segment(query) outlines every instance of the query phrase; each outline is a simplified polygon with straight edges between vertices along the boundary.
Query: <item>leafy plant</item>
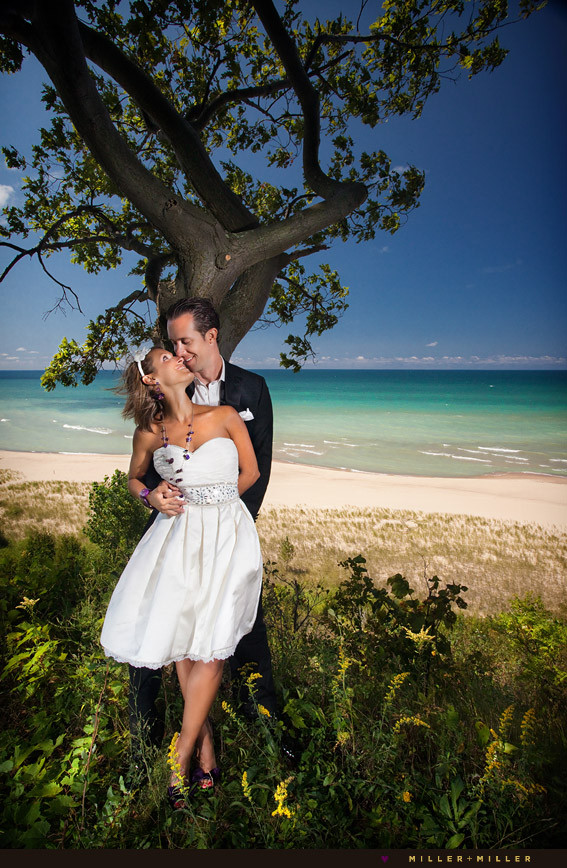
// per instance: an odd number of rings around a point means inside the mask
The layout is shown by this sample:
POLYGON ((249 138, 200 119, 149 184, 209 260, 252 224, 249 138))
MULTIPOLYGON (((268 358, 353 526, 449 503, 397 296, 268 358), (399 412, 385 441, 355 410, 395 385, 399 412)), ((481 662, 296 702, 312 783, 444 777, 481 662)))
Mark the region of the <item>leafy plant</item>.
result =
POLYGON ((116 470, 111 477, 105 476, 103 483, 94 482, 89 495, 89 516, 85 528, 85 535, 105 551, 128 556, 141 538, 149 517, 148 511, 141 502, 130 495, 127 486, 128 477, 126 473, 116 470))
MULTIPOLYGON (((171 814, 165 798, 167 779, 166 745, 179 726, 181 699, 173 671, 163 673, 167 741, 161 750, 144 754, 148 780, 130 777, 126 668, 104 658, 98 639, 107 596, 108 562, 117 552, 98 550, 98 545, 42 538, 35 548, 37 575, 41 558, 57 566, 58 579, 33 598, 25 594, 27 570, 17 565, 30 560, 34 536, 10 544, 0 552, 0 584, 6 604, 1 616, 5 648, 0 684, 4 726, 0 732, 0 845, 11 848, 241 849, 434 848, 554 846, 559 839, 564 784, 552 774, 564 751, 561 710, 555 701, 547 706, 544 726, 541 710, 525 701, 535 696, 536 669, 519 673, 524 651, 496 629, 492 620, 447 616, 459 593, 431 580, 421 601, 400 574, 392 577, 388 589, 375 589, 361 555, 345 560, 349 575, 335 591, 285 583, 276 563, 267 564, 265 610, 282 712, 275 719, 258 704, 255 722, 242 717, 226 681, 212 712, 223 781, 213 794, 196 797, 180 815, 171 814), (65 617, 56 616, 64 586, 70 588, 65 617), (293 742, 297 760, 290 766, 282 747, 293 742), (479 668, 492 654, 502 666, 479 668), (477 655, 478 674, 469 664, 471 647, 477 655), (449 647, 441 651, 440 634, 449 647), (423 680, 430 659, 430 678, 423 680)), ((543 628, 550 614, 519 600, 517 609, 540 623, 539 640, 560 651, 561 621, 543 628)), ((125 492, 104 486, 101 511, 109 496, 120 503, 125 492)), ((559 696, 566 686, 560 679, 554 688, 559 696)), ((253 693, 254 672, 247 677, 253 693)))

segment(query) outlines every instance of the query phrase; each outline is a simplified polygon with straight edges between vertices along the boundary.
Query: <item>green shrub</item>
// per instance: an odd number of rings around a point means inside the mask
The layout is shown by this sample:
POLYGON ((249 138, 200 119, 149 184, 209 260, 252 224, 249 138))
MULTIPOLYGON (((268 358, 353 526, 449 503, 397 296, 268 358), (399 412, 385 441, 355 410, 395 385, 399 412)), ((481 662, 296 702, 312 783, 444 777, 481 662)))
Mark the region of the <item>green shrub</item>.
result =
POLYGON ((102 483, 94 482, 89 495, 89 516, 84 531, 88 538, 108 553, 119 553, 129 555, 142 536, 149 517, 149 512, 138 499, 133 498, 128 491, 127 484, 128 478, 126 473, 116 470, 110 479, 107 475, 102 483))
MULTIPOLYGON (((560 702, 565 686, 560 674, 565 625, 528 600, 517 601, 509 614, 491 620, 462 617, 464 586, 428 579, 421 599, 400 574, 390 578, 387 589, 375 588, 361 555, 343 562, 349 574, 336 591, 307 586, 268 563, 264 607, 283 713, 274 721, 260 705, 253 724, 241 716, 225 681, 212 711, 222 782, 213 794, 198 794, 186 810, 172 815, 164 796, 167 784, 166 746, 180 722, 181 698, 173 670, 164 672, 167 741, 159 752, 145 755, 150 780, 127 787, 129 763, 126 667, 105 658, 98 640, 110 582, 104 560, 117 554, 72 539, 36 535, 0 550, 0 581, 5 652, 0 684, 4 723, 0 737, 0 845, 5 848, 228 849, 540 848, 558 845, 565 790, 560 777, 560 755, 565 753, 560 702), (283 738, 296 744, 297 762, 290 767, 282 750, 283 738), (536 695, 546 699, 545 725, 541 708, 527 703, 536 695), (537 694, 539 679, 545 679, 545 692, 537 694)), ((94 490, 93 522, 124 551, 138 540, 132 525, 129 540, 118 533, 119 503, 130 504, 119 479, 94 490)))

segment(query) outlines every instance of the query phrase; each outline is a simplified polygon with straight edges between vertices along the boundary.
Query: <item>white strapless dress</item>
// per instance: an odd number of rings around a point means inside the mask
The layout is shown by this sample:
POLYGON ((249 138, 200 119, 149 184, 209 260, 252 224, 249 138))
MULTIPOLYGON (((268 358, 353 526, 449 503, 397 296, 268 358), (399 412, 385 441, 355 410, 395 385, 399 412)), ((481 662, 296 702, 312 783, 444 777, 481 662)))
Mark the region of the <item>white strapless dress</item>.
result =
POLYGON ((120 578, 109 603, 100 640, 106 655, 138 667, 158 668, 181 659, 208 661, 231 657, 241 638, 251 631, 256 616, 262 581, 262 561, 258 537, 253 519, 238 495, 238 452, 232 439, 217 437, 203 443, 186 461, 181 447, 171 444, 154 452, 154 466, 161 477, 173 481, 184 495, 185 511, 174 517, 159 515, 140 541, 120 578))

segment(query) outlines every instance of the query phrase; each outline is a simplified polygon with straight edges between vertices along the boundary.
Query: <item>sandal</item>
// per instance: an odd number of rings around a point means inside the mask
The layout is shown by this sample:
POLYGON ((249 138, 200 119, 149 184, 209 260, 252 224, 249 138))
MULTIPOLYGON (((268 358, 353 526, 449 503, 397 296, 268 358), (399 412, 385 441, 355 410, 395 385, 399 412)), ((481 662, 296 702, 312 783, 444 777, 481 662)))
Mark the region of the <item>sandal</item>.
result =
POLYGON ((185 778, 183 787, 180 784, 167 786, 167 799, 172 810, 181 810, 187 807, 187 803, 190 796, 190 788, 187 784, 187 778, 185 778))
POLYGON ((179 787, 173 786, 168 786, 167 791, 167 799, 172 810, 183 810, 186 806, 185 796, 179 787))
POLYGON ((200 768, 195 769, 191 776, 191 783, 195 789, 206 790, 212 790, 216 784, 220 781, 220 769, 216 767, 207 772, 200 768))

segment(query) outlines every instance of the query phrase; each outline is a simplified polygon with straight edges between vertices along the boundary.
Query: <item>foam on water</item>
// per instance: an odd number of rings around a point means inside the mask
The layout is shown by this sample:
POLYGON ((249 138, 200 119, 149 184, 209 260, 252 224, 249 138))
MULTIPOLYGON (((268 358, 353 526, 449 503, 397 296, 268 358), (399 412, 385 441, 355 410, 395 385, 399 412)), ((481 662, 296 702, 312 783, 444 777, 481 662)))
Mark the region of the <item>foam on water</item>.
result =
POLYGON ((113 429, 92 427, 77 425, 72 425, 64 423, 62 426, 65 429, 69 429, 81 431, 86 431, 92 433, 103 435, 108 435, 113 433, 113 429))
POLYGON ((485 459, 472 458, 467 456, 463 456, 455 455, 451 453, 431 452, 429 451, 419 450, 422 454, 426 455, 451 458, 456 460, 478 462, 486 464, 491 464, 491 462, 485 459))
MULTIPOLYGON (((331 467, 341 466, 350 471, 431 476, 475 476, 494 473, 532 472, 557 478, 567 477, 567 372, 345 371, 303 371, 298 375, 281 370, 260 372, 268 382, 274 410, 274 457, 289 461, 331 467)), ((0 372, 0 400, 3 411, 0 448, 23 451, 60 452, 67 454, 129 453, 135 424, 120 418, 124 400, 110 391, 119 378, 112 372, 102 372, 91 385, 45 393, 40 386, 41 372, 26 373, 0 372)))

